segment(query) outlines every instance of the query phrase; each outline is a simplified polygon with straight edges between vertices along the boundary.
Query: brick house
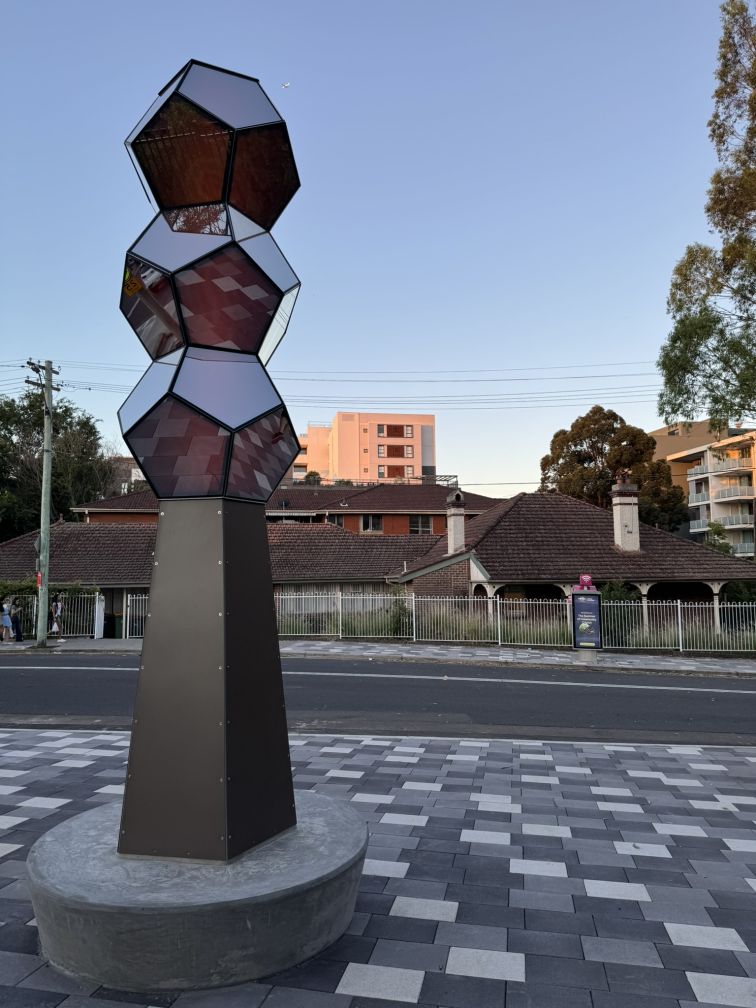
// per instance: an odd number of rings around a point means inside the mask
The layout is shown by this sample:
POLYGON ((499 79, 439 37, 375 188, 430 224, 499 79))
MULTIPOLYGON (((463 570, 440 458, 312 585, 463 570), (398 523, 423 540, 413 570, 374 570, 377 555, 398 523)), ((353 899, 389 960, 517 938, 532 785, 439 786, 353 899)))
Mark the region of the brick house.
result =
MULTIPOLYGON (((332 486, 285 486, 277 489, 266 506, 266 515, 270 522, 293 522, 311 524, 331 523, 352 532, 370 535, 380 534, 392 536, 445 534, 448 487, 434 484, 380 484, 366 487, 332 486)), ((127 522, 156 523, 158 516, 158 501, 150 489, 83 504, 72 509, 85 522, 92 524, 104 522, 127 522)), ((497 499, 475 494, 466 494, 466 515, 469 520, 497 504, 497 499)))
POLYGON ((449 496, 448 536, 439 539, 426 555, 389 577, 389 581, 422 595, 539 598, 564 598, 582 573, 589 573, 598 586, 609 581, 621 581, 638 588, 643 600, 678 598, 697 601, 716 601, 723 586, 732 581, 756 581, 756 564, 715 551, 638 522, 638 489, 626 483, 613 489, 611 512, 557 493, 522 493, 497 504, 479 516, 465 521, 465 496, 458 490, 449 496))

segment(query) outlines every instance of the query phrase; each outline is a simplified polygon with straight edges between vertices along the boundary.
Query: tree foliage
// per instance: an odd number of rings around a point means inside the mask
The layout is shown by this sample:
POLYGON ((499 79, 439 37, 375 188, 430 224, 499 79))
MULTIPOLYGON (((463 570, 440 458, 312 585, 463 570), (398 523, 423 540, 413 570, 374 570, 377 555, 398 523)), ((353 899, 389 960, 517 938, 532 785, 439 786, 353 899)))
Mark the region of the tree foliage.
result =
POLYGON ((321 485, 321 476, 319 472, 312 470, 307 472, 303 478, 302 482, 307 485, 321 485))
POLYGON ((725 527, 721 523, 710 521, 708 527, 705 537, 705 544, 716 551, 726 555, 733 554, 732 546, 727 538, 725 527))
POLYGON ((585 415, 577 418, 568 430, 558 430, 552 438, 549 453, 541 459, 541 489, 557 491, 607 509, 611 504, 610 491, 619 473, 627 473, 639 489, 639 515, 641 521, 673 532, 688 517, 683 490, 672 483, 670 467, 665 461, 653 459, 656 444, 653 438, 641 429, 630 425, 617 413, 596 405, 585 415))
MULTIPOLYGON (((39 527, 42 475, 43 422, 44 401, 42 393, 31 389, 18 399, 0 397, 0 539, 4 540, 39 527)), ((101 438, 94 418, 65 399, 59 399, 53 407, 52 519, 74 517, 70 511, 72 507, 101 496, 110 489, 113 476, 112 464, 104 453, 101 438)))
POLYGON ((713 113, 707 127, 720 164, 711 179, 706 206, 707 219, 719 242, 717 247, 696 243, 689 245, 674 269, 667 306, 675 324, 657 360, 665 384, 659 398, 660 414, 668 421, 708 413, 714 425, 726 426, 728 421, 752 417, 756 408, 756 152, 756 18, 747 0, 725 0, 721 7, 722 19, 713 113))

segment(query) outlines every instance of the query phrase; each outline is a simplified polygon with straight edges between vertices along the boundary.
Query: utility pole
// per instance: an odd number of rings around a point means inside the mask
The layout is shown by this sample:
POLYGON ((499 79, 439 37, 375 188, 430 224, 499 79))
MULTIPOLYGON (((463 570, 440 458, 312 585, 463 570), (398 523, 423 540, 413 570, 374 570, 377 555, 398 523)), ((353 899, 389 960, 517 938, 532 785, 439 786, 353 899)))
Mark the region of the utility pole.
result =
POLYGON ((52 468, 52 425, 53 391, 59 391, 59 386, 53 386, 52 378, 60 372, 53 369, 52 361, 46 360, 43 369, 38 363, 28 360, 27 365, 37 376, 37 380, 25 379, 26 383, 43 392, 44 412, 42 489, 41 494, 38 579, 38 595, 36 637, 37 647, 47 647, 48 592, 52 468))

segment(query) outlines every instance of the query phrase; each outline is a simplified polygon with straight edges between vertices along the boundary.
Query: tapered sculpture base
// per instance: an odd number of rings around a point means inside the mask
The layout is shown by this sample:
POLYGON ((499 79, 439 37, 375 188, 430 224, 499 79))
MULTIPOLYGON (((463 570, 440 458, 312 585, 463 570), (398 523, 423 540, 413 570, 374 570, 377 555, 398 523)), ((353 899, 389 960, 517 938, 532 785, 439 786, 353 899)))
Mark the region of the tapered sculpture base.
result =
POLYGON ((311 957, 337 939, 347 927, 353 914, 367 841, 366 825, 347 803, 307 791, 297 793, 298 825, 225 865, 118 856, 115 846, 121 807, 114 802, 72 818, 48 831, 33 847, 28 858, 29 884, 44 957, 61 972, 120 990, 145 991, 202 988, 236 984, 266 976, 311 957))
POLYGON ((161 501, 149 610, 146 623, 118 849, 121 854, 227 861, 296 824, 296 820, 264 505, 217 498, 161 501))

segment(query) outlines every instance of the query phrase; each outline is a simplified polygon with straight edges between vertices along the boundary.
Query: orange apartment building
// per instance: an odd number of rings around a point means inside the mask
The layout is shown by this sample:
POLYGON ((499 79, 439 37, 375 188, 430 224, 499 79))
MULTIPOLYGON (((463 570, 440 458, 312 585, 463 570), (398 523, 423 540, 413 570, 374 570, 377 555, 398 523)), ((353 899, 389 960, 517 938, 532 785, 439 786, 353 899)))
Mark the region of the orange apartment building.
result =
POLYGON ((293 465, 291 475, 294 480, 301 480, 309 470, 318 472, 323 481, 348 480, 355 482, 412 481, 421 482, 423 477, 433 482, 436 474, 435 437, 435 419, 434 415, 338 412, 330 424, 309 424, 306 433, 298 435, 302 448, 293 465))

